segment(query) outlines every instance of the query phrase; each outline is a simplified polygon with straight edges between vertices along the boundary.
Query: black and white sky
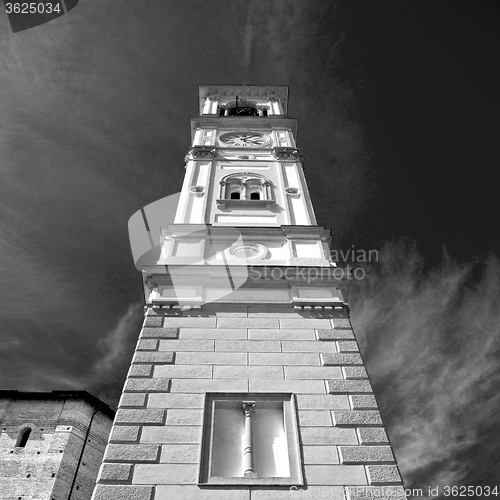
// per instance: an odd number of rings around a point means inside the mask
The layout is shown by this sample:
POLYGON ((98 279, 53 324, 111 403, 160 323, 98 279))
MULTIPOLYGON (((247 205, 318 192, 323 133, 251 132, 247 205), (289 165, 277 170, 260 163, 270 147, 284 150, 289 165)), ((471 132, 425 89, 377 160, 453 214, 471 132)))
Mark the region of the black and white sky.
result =
POLYGON ((6 13, 0 8, 0 388, 29 390, 84 389, 116 406, 141 323, 143 302, 141 278, 131 257, 127 227, 128 217, 144 206, 180 190, 190 136, 189 119, 198 113, 197 85, 210 83, 269 84, 290 86, 289 116, 299 119, 298 145, 305 160, 306 176, 319 224, 332 229, 334 250, 378 249, 379 261, 365 264, 366 278, 353 285, 350 295, 351 316, 405 482, 409 488, 461 485, 500 486, 500 441, 497 430, 500 414, 499 371, 500 347, 500 239, 498 231, 500 72, 500 2, 491 0, 401 2, 394 0, 195 0, 101 1, 82 0, 68 14, 41 26, 12 34, 6 13))

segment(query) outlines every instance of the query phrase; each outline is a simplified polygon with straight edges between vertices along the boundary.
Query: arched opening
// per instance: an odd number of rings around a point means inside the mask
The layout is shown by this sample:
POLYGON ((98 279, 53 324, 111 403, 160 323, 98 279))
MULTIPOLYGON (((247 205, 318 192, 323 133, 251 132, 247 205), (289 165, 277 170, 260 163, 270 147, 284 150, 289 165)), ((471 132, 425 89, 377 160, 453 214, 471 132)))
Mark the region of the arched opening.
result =
POLYGON ((247 182, 247 193, 248 199, 253 200, 259 200, 263 199, 263 190, 264 186, 263 182, 259 179, 249 179, 247 182))
POLYGON ((234 179, 234 181, 229 183, 227 186, 227 191, 228 197, 229 199, 238 200, 242 199, 243 189, 242 183, 240 179, 234 179))
POLYGON ((236 98, 236 101, 228 103, 226 107, 225 116, 259 116, 259 112, 257 106, 257 104, 251 101, 247 101, 243 99, 236 98))
POLYGON ((219 116, 256 116, 265 117, 269 116, 269 112, 267 107, 263 106, 256 107, 252 106, 244 106, 239 103, 237 108, 234 102, 219 107, 219 116))
POLYGON ((220 200, 250 200, 255 201, 266 200, 270 201, 274 200, 272 188, 272 183, 267 179, 259 174, 247 173, 237 173, 228 176, 221 180, 221 187, 220 200))
POLYGON ((29 427, 24 427, 20 432, 15 446, 17 447, 24 448, 26 445, 30 436, 32 429, 29 427))

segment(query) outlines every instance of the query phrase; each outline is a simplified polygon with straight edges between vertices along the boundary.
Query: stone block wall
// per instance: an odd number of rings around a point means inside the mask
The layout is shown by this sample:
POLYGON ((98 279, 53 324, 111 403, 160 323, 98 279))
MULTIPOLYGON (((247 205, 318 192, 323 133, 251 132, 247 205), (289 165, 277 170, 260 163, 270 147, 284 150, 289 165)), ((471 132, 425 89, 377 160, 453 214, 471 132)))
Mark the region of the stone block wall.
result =
POLYGON ((14 391, 0 391, 0 499, 26 500, 89 500, 93 492, 98 471, 101 463, 112 422, 113 412, 104 404, 103 411, 96 411, 94 404, 97 399, 89 397, 90 402, 84 399, 87 395, 81 391, 74 391, 66 393, 25 393, 14 391), (20 431, 28 426, 32 429, 25 447, 16 446, 20 431))
POLYGON ((98 500, 216 500, 278 500, 288 498, 300 500, 326 500, 368 498, 391 496, 396 499, 406 498, 394 458, 346 311, 342 309, 298 310, 290 306, 205 306, 201 309, 182 312, 158 308, 148 309, 116 417, 93 499, 98 500), (197 486, 202 436, 204 392, 268 393, 284 392, 296 394, 302 460, 305 483, 304 487, 222 486, 197 486))

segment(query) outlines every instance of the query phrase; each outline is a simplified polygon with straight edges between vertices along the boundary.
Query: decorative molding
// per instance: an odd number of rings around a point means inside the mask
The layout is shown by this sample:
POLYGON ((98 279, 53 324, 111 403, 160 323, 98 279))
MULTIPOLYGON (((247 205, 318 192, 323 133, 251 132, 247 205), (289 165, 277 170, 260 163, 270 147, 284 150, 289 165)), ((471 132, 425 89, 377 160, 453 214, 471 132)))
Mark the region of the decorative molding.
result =
POLYGON ((243 244, 235 244, 231 246, 228 250, 229 256, 233 258, 240 259, 244 261, 262 260, 266 257, 268 253, 268 249, 263 245, 259 243, 252 243, 246 242, 243 244))
POLYGON ((276 206, 276 202, 273 200, 253 200, 231 199, 217 199, 216 202, 218 207, 229 208, 237 208, 246 209, 254 207, 258 207, 273 208, 276 206))
POLYGON ((275 147, 272 149, 272 153, 275 158, 280 161, 300 161, 299 151, 297 148, 283 147, 275 147))
POLYGON ((197 195, 198 196, 203 196, 205 192, 205 188, 202 186, 193 186, 190 188, 190 192, 197 195))
POLYGON ((209 159, 214 159, 218 153, 218 149, 214 147, 202 146, 195 146, 189 150, 187 154, 184 159, 186 162, 190 160, 209 159))

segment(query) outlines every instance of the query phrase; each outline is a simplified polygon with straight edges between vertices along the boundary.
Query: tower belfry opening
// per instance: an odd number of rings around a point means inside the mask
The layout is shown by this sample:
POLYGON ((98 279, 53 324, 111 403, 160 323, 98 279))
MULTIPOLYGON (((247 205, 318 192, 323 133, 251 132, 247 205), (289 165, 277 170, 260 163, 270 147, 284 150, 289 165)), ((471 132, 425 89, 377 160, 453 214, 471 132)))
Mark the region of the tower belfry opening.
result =
POLYGON ((400 476, 349 318, 347 291, 351 275, 331 260, 331 230, 318 226, 304 173, 303 160, 296 143, 297 120, 288 116, 288 86, 200 85, 199 90, 199 116, 191 118, 191 146, 185 158, 186 172, 173 222, 162 225, 159 236, 160 258, 142 267, 145 302, 145 319, 120 403, 94 500, 133 498, 153 500, 176 499, 267 500, 348 499, 374 495, 383 485, 387 497, 405 498, 400 476))

